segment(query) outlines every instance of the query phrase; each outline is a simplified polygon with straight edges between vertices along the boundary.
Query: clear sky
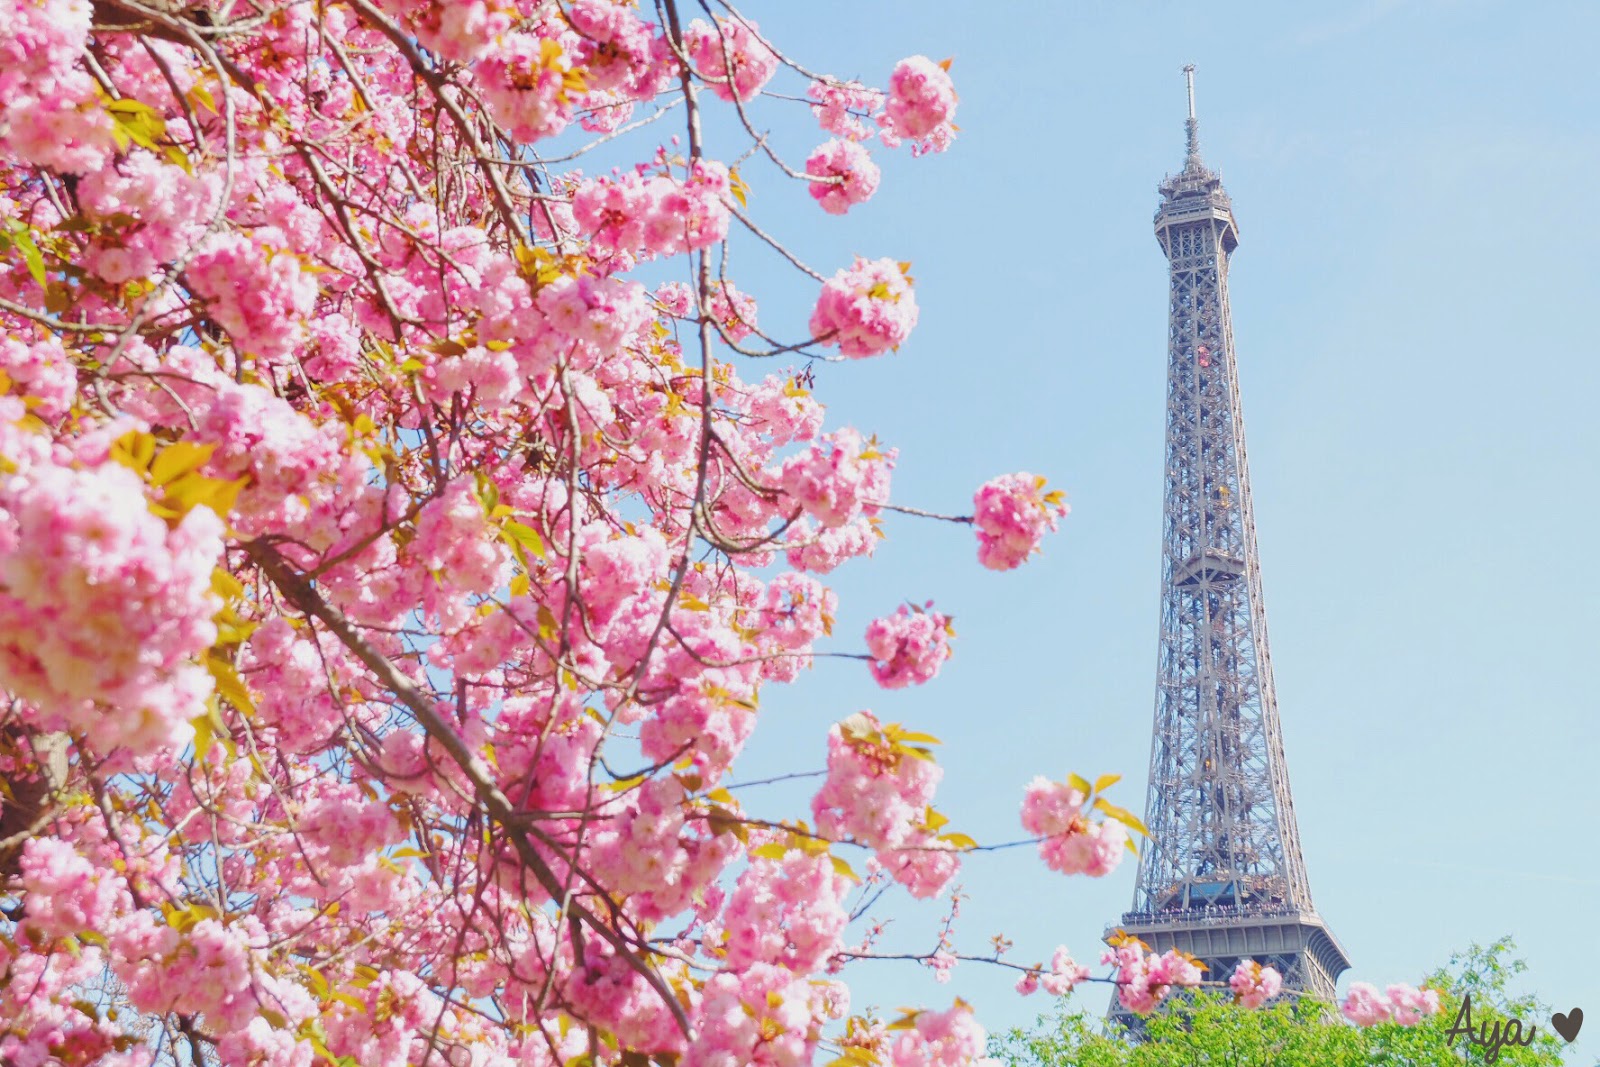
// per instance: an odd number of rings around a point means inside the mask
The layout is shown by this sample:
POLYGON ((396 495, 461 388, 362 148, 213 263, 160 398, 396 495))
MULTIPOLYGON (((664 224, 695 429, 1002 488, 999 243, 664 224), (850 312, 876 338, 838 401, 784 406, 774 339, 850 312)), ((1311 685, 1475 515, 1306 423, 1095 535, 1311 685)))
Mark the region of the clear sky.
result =
MULTIPOLYGON (((957 653, 931 686, 886 694, 853 661, 823 661, 795 687, 769 693, 743 774, 822 766, 825 725, 863 707, 945 738, 940 808, 985 842, 1018 838, 1021 788, 1035 774, 1124 772, 1116 800, 1143 812, 1158 628, 1167 273, 1150 226, 1159 179, 1182 164, 1183 62, 1195 62, 1203 155, 1223 176, 1241 227, 1231 291, 1265 586, 1288 765, 1315 902, 1355 964, 1344 980, 1417 981, 1455 949, 1513 934, 1530 966, 1525 985, 1558 1008, 1585 1007, 1591 1020, 1568 1062, 1592 1064, 1600 1054, 1600 757, 1596 502, 1600 447, 1600 196, 1599 4, 1428 0, 1292 3, 830 1, 746 5, 765 31, 812 67, 880 82, 901 55, 954 56, 961 138, 949 153, 918 160, 879 151, 886 173, 878 198, 841 220, 822 214, 770 169, 747 164, 754 211, 826 273, 855 253, 912 260, 923 318, 898 356, 818 368, 832 423, 852 423, 900 448, 896 499, 935 510, 963 511, 983 479, 1025 468, 1068 490, 1073 512, 1040 559, 1010 575, 979 569, 969 529, 892 517, 878 558, 832 576, 845 604, 834 648, 857 652, 864 622, 911 598, 955 614, 957 653)), ((1021 963, 1045 959, 1059 942, 1092 961, 1101 929, 1131 903, 1134 863, 1099 881, 1060 878, 1021 851, 970 858, 959 941, 974 950, 1003 930, 1021 963)), ((992 1030, 1028 1021, 1046 1003, 1018 998, 994 969, 962 964, 944 988, 916 965, 877 962, 854 969, 861 1001, 892 1007, 965 996, 992 1030)), ((735 247, 732 276, 763 299, 762 324, 800 326, 815 289, 748 245, 735 247)), ((876 913, 895 917, 889 945, 930 949, 939 910, 900 899, 876 913)), ((765 112, 797 162, 820 137, 806 115, 765 112)), ((792 815, 807 794, 800 790, 754 803, 757 811, 792 815)), ((1103 1009, 1104 986, 1083 1002, 1103 1009)))

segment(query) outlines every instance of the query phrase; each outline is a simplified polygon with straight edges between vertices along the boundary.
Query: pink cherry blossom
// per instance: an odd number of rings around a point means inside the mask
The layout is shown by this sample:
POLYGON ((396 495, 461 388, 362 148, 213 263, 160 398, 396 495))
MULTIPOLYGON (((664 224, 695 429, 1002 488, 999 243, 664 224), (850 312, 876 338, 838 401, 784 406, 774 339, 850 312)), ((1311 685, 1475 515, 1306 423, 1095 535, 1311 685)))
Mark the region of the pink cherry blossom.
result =
POLYGON ((1431 988, 1418 989, 1403 983, 1386 986, 1386 994, 1392 1007, 1394 1020, 1401 1025, 1409 1026, 1418 1023, 1422 1017, 1437 1014, 1440 1009, 1439 991, 1431 988))
POLYGON ((857 518, 865 509, 869 514, 887 500, 891 472, 898 454, 896 449, 882 449, 872 440, 864 440, 856 430, 844 429, 824 437, 807 450, 786 461, 779 471, 779 482, 785 492, 824 528, 839 527, 857 518))
POLYGON ((815 81, 809 86, 807 95, 817 102, 811 109, 823 130, 852 141, 865 141, 873 135, 865 119, 883 107, 884 93, 855 82, 846 83, 822 81, 815 81))
POLYGON ((975 523, 979 544, 979 561, 989 569, 1004 570, 1017 568, 1038 548, 1043 535, 1058 528, 1058 521, 1068 510, 1057 493, 1044 493, 1045 479, 1025 472, 995 478, 981 486, 974 495, 975 523))
POLYGON ((854 141, 833 139, 818 147, 806 161, 806 174, 831 181, 811 181, 808 186, 811 194, 828 213, 841 215, 851 207, 869 200, 879 186, 880 170, 863 147, 854 141))
POLYGON ((1058 946, 1052 956, 1049 971, 1042 979, 1041 983, 1046 992, 1056 996, 1065 996, 1080 983, 1089 977, 1090 971, 1088 967, 1074 961, 1065 946, 1058 946))
POLYGON ((900 688, 913 684, 922 684, 932 679, 952 652, 948 642, 954 631, 947 616, 930 610, 915 609, 903 604, 893 615, 874 620, 866 630, 866 644, 873 659, 870 666, 873 677, 885 688, 900 688))
POLYGON ((221 521, 207 507, 195 508, 173 527, 151 511, 142 482, 130 469, 112 464, 81 470, 41 462, 0 479, 0 685, 36 705, 40 720, 87 732, 105 752, 122 745, 140 753, 182 746, 213 685, 197 658, 217 638, 212 616, 220 605, 210 586, 223 546, 221 521))
POLYGON ((1438 991, 1430 988, 1419 989, 1403 983, 1391 984, 1382 992, 1367 982, 1353 982, 1349 988, 1341 1009, 1346 1018, 1361 1026, 1369 1026, 1391 1021, 1404 1026, 1414 1025, 1423 1018, 1438 1013, 1441 1005, 1438 991))
POLYGON ((715 28, 698 18, 689 24, 685 35, 689 53, 697 71, 723 100, 749 100, 770 80, 778 66, 777 56, 760 40, 756 24, 738 15, 728 19, 718 19, 715 28))
POLYGON ((516 139, 533 140, 560 133, 570 121, 574 107, 575 88, 570 79, 571 59, 554 38, 513 31, 492 43, 476 66, 478 81, 485 100, 494 116, 516 139))
POLYGON ((1125 938, 1116 948, 1102 954, 1101 963, 1115 963, 1118 998, 1124 1008, 1137 1014, 1149 1014, 1176 988, 1194 987, 1200 983, 1202 972, 1194 960, 1175 950, 1159 955, 1149 951, 1143 943, 1133 938, 1125 938))
POLYGON ((1128 839, 1123 825, 1117 821, 1090 822, 1083 809, 1087 798, 1083 793, 1067 784, 1036 777, 1026 790, 1021 817, 1025 830, 1041 838, 1038 852, 1048 867, 1064 874, 1086 874, 1092 877, 1102 877, 1120 864, 1128 839))
POLYGON ((810 321, 812 335, 822 342, 837 345, 844 356, 862 358, 896 349, 906 341, 917 321, 918 309, 905 266, 888 259, 870 261, 857 257, 852 267, 838 272, 825 283, 810 321))
POLYGON ((956 96, 950 76, 944 66, 920 55, 901 60, 890 76, 888 101, 881 121, 887 143, 896 144, 901 140, 921 141, 924 150, 943 151, 953 138, 952 120, 956 107, 956 96))
POLYGON ((1345 1017, 1359 1026, 1371 1026, 1392 1019, 1392 1005, 1374 986, 1365 982, 1353 982, 1348 989, 1346 997, 1341 1006, 1341 1010, 1345 1017))
POLYGON ((1240 961, 1229 980, 1229 987, 1241 1005, 1248 1008, 1258 1008, 1281 991, 1283 987, 1282 975, 1275 969, 1247 959, 1240 961))

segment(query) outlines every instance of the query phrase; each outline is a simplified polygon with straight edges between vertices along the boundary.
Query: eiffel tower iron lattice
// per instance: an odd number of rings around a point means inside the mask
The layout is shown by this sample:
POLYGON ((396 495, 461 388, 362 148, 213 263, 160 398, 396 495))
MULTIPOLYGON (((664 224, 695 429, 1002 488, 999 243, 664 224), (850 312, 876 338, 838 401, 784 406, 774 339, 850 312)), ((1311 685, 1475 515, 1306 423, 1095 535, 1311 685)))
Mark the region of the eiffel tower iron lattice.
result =
MULTIPOLYGON (((1170 265, 1170 289, 1161 633, 1146 821, 1151 837, 1141 855, 1133 908, 1119 927, 1161 952, 1178 948, 1205 962, 1208 980, 1226 980, 1244 957, 1279 968, 1288 986, 1330 998, 1349 960, 1313 907, 1300 845, 1283 749, 1267 634, 1228 295, 1228 266, 1239 232, 1219 176, 1201 162, 1194 106, 1193 70, 1184 68, 1188 86, 1187 154, 1182 171, 1162 181, 1154 231, 1170 265)), ((1114 995, 1111 1016, 1129 1021, 1114 995)))

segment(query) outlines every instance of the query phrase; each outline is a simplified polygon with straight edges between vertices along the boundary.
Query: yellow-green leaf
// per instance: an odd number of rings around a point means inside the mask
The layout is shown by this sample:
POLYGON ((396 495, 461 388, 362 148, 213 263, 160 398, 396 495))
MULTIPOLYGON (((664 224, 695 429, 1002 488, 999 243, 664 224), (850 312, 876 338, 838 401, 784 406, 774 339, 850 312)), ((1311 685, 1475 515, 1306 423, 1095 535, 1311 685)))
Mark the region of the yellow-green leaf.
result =
POLYGON ((845 877, 855 882, 860 883, 862 879, 845 860, 837 856, 830 856, 831 863, 836 873, 845 877))
POLYGON ((191 102, 216 114, 218 109, 214 98, 209 90, 204 84, 197 82, 189 90, 187 95, 191 102))
POLYGON ((749 186, 742 178, 737 168, 731 168, 729 174, 729 182, 730 192, 742 207, 748 207, 749 186))
POLYGON ((156 442, 154 436, 145 431, 129 431, 114 442, 110 450, 110 458, 121 464, 141 473, 148 469, 156 451, 156 442))
POLYGON ((20 220, 8 220, 8 224, 11 240, 20 251, 31 275, 38 285, 45 288, 48 283, 42 255, 33 237, 31 227, 20 220))
POLYGON ((195 732, 193 745, 196 757, 200 760, 204 760, 215 739, 215 731, 212 720, 214 712, 209 710, 197 716, 189 721, 195 732))
POLYGON ((161 151, 158 139, 166 133, 165 121, 151 106, 140 101, 128 98, 107 101, 104 109, 112 116, 116 128, 131 142, 152 151, 161 151))
POLYGON ((933 735, 921 732, 905 731, 900 730, 898 726, 892 725, 888 732, 893 739, 910 744, 942 744, 941 740, 933 735))
POLYGON ((878 1055, 865 1047, 857 1046, 851 1046, 844 1049, 840 1056, 828 1062, 827 1067, 874 1067, 882 1062, 878 1055))
POLYGON ((170 161, 182 169, 187 174, 193 175, 193 167, 186 153, 176 145, 169 145, 162 149, 162 154, 170 161))
POLYGON ((230 602, 243 596, 244 588, 237 578, 221 567, 217 567, 212 573, 211 590, 226 602, 230 602))
POLYGON ((182 476, 198 469, 209 459, 216 446, 212 444, 203 444, 180 440, 169 445, 156 455, 150 467, 151 482, 157 486, 164 486, 182 476))
POLYGON ((1073 773, 1069 775, 1067 780, 1070 787, 1082 793, 1086 796, 1093 791, 1092 787, 1088 781, 1080 775, 1073 773))
POLYGON ((255 710, 249 690, 233 665, 214 655, 207 658, 207 667, 215 682, 217 692, 233 706, 248 715, 253 715, 255 710))
POLYGON ((918 1017, 922 1012, 915 1009, 902 1009, 902 1017, 886 1025, 886 1029, 892 1031, 914 1029, 918 1017))
POLYGON ((1149 834, 1143 823, 1130 812, 1099 797, 1094 801, 1094 807, 1113 819, 1144 836, 1149 838, 1149 834))
POLYGON ((302 965, 300 969, 309 980, 312 992, 320 1000, 327 999, 331 988, 325 977, 317 970, 309 966, 302 965))
POLYGON ((362 1013, 368 1011, 365 1001, 351 993, 342 990, 332 992, 329 999, 343 1003, 362 1013))
POLYGON ((1104 774, 1097 778, 1093 785, 1093 791, 1098 793, 1114 784, 1123 777, 1119 774, 1104 774))
MULTIPOLYGON (((536 530, 522 523, 509 519, 501 527, 503 536, 512 544, 514 549, 524 549, 541 558, 545 558, 546 552, 544 542, 536 530)), ((525 569, 531 569, 524 557, 523 561, 525 569)))

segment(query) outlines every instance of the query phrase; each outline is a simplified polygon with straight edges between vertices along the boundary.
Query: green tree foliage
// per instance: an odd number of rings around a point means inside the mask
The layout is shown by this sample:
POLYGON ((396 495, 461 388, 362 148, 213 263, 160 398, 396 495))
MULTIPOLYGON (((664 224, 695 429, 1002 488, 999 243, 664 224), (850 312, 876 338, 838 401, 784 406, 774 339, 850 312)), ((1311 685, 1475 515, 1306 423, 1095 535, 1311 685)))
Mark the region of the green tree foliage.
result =
POLYGON ((1268 1008, 1253 1010, 1237 1007, 1226 995, 1208 991, 1170 1003, 1147 1022, 1145 1041, 1134 1043, 1121 1033, 1105 1034, 1099 1015, 1077 1012, 1044 1017, 1034 1031, 1014 1030, 993 1040, 990 1053, 1011 1067, 1352 1067, 1457 1067, 1464 1064, 1504 1067, 1551 1067, 1562 1064, 1563 1041, 1550 1030, 1550 1008, 1531 996, 1512 996, 1510 981, 1526 969, 1507 937, 1486 947, 1476 944, 1456 955, 1425 984, 1442 991, 1440 1013, 1411 1028, 1391 1023, 1363 1029, 1346 1023, 1335 1008, 1308 998, 1282 996, 1268 1008), (1505 1038, 1512 1020, 1519 1020, 1524 1041, 1530 1027, 1537 1031, 1530 1044, 1503 1043, 1491 1050, 1496 1034, 1505 1038), (1465 998, 1470 997, 1472 1038, 1450 1032, 1458 1023, 1465 998))

